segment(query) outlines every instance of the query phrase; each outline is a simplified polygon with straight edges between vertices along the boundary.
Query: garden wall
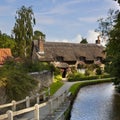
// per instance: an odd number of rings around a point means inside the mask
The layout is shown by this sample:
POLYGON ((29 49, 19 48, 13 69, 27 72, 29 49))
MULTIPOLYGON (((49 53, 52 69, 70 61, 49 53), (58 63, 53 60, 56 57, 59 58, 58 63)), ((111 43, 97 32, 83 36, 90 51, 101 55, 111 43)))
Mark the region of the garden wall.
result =
POLYGON ((34 72, 29 74, 40 83, 38 84, 39 88, 40 89, 44 87, 48 87, 52 84, 53 80, 53 72, 45 70, 41 72, 34 72))

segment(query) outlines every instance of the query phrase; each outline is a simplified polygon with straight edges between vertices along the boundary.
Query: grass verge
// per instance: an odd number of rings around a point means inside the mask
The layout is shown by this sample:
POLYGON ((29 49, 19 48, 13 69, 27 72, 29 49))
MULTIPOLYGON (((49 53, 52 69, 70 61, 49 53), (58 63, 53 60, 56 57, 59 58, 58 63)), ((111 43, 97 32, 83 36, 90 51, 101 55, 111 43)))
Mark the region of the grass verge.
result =
POLYGON ((88 85, 91 85, 99 83, 110 82, 112 81, 112 78, 107 78, 103 79, 92 80, 82 81, 74 84, 74 86, 73 84, 69 90, 69 92, 71 92, 73 96, 76 95, 80 88, 88 85))

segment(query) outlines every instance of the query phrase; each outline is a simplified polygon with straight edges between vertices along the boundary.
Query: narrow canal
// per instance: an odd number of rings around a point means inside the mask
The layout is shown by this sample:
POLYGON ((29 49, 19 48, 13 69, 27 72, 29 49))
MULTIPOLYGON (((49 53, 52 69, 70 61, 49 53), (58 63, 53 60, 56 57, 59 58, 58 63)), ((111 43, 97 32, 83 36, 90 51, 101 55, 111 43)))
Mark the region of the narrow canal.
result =
POLYGON ((112 84, 113 83, 102 83, 104 84, 93 85, 82 88, 81 88, 75 101, 71 112, 71 119, 69 120, 120 120, 120 95, 115 92, 114 87, 112 84))

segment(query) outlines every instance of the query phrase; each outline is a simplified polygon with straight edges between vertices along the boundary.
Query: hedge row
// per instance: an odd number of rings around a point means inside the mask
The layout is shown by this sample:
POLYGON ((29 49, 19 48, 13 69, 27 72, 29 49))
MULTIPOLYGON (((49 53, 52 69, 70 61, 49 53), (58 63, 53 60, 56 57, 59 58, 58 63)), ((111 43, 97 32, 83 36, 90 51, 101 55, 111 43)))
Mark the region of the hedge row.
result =
POLYGON ((81 77, 81 74, 72 74, 68 77, 68 81, 77 81, 90 80, 95 79, 108 78, 111 76, 109 75, 102 75, 88 76, 84 76, 82 75, 81 77))

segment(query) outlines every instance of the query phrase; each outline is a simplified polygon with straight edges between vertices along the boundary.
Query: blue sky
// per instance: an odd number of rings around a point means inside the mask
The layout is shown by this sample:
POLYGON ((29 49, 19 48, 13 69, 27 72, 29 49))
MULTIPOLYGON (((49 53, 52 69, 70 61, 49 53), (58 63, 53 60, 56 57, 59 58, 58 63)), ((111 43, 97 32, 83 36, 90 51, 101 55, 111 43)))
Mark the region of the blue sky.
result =
POLYGON ((105 18, 107 15, 107 13, 110 8, 114 9, 118 8, 118 7, 117 3, 112 0, 0 0, 0 30, 4 33, 6 33, 10 35, 15 23, 15 18, 16 12, 23 4, 27 7, 32 6, 33 11, 36 19, 36 25, 34 26, 34 30, 39 30, 46 34, 46 41, 54 41, 73 42, 79 42, 81 41, 81 37, 87 38, 90 43, 94 43, 95 39, 97 39, 98 34, 93 31, 97 28, 98 28, 98 24, 97 20, 100 18, 105 18))

